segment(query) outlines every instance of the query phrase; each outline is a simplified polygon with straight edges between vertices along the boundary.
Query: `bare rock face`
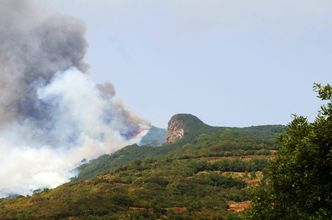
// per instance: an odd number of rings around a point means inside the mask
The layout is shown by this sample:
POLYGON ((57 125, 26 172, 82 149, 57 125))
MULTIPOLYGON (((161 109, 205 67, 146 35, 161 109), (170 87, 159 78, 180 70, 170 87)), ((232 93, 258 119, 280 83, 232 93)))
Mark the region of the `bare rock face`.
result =
POLYGON ((182 114, 177 114, 172 117, 168 123, 167 138, 166 137, 167 144, 172 144, 179 141, 179 140, 187 138, 191 139, 196 137, 196 136, 200 134, 200 132, 208 130, 210 127, 202 122, 200 119, 193 115, 189 114, 181 113, 182 114))
POLYGON ((166 138, 167 144, 172 144, 176 142, 181 139, 184 135, 184 129, 183 122, 180 120, 175 116, 176 117, 172 117, 168 124, 167 139, 166 138))

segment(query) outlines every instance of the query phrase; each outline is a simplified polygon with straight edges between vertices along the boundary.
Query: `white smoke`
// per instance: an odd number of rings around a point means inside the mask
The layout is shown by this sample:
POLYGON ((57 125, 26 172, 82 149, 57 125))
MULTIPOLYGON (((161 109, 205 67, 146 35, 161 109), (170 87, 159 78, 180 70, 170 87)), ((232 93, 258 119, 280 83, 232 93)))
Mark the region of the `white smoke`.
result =
POLYGON ((78 165, 82 159, 90 159, 106 153, 110 153, 128 144, 137 143, 150 127, 148 123, 133 114, 120 102, 114 99, 115 90, 112 84, 108 82, 99 86, 93 82, 88 74, 81 72, 87 70, 84 58, 87 44, 84 37, 85 28, 82 23, 73 18, 61 15, 46 15, 30 0, 0 0, 0 152, 0 197, 10 194, 26 194, 35 189, 47 187, 54 187, 67 181, 74 175, 71 171, 78 165))
MULTIPOLYGON (((127 137, 120 133, 128 128, 128 124, 118 119, 120 109, 124 111, 122 107, 98 89, 100 87, 93 83, 88 75, 82 73, 76 69, 72 68, 64 72, 58 72, 48 85, 38 88, 37 93, 40 100, 50 106, 52 106, 53 114, 51 118, 52 126, 46 132, 37 127, 27 119, 24 123, 13 123, 1 129, 0 136, 0 176, 1 180, 0 185, 0 197, 9 193, 22 194, 26 194, 35 189, 47 187, 51 188, 66 182, 67 180, 75 174, 70 172, 74 167, 78 165, 83 158, 90 159, 105 153, 110 153, 126 145, 138 142, 149 126, 144 120, 133 119, 127 118, 130 120, 135 121, 141 130, 137 131, 139 135, 127 137), (52 138, 50 142, 47 144, 47 138, 52 138), (109 121, 107 117, 115 118, 109 121)), ((130 117, 129 112, 125 112, 126 117, 130 117)))

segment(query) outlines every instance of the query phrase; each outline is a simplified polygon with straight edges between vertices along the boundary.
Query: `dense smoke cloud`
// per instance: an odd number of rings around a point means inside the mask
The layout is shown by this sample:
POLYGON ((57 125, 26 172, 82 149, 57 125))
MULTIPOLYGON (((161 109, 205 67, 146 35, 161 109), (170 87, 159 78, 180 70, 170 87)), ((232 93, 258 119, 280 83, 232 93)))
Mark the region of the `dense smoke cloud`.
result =
POLYGON ((85 29, 81 22, 71 17, 56 14, 48 15, 30 0, 1 0, 0 5, 0 151, 0 197, 12 193, 25 194, 36 188, 47 187, 53 187, 67 181, 71 175, 69 171, 75 167, 84 158, 92 158, 104 153, 109 153, 127 144, 137 142, 150 125, 127 110, 121 103, 114 101, 115 89, 111 83, 96 85, 86 73, 88 67, 84 60, 87 44, 84 37, 85 29))
POLYGON ((30 3, 32 1, 12 0, 4 0, 0 2, 0 61, 1 70, 0 86, 1 97, 0 108, 1 122, 5 122, 13 118, 18 119, 25 120, 26 117, 43 118, 41 109, 47 110, 36 99, 35 89, 38 86, 46 85, 57 71, 63 71, 71 67, 75 67, 85 72, 87 66, 83 60, 87 45, 84 37, 85 29, 81 22, 73 18, 58 15, 54 15, 47 17, 35 6, 30 3))

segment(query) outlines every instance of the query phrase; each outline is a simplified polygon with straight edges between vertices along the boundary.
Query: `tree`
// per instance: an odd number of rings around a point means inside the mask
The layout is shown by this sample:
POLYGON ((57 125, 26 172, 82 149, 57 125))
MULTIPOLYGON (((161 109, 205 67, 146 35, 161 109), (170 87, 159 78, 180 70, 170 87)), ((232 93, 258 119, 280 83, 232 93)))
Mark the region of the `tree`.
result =
POLYGON ((315 84, 313 89, 317 92, 320 99, 328 102, 322 106, 314 122, 310 123, 305 117, 295 115, 292 121, 286 128, 284 134, 279 137, 281 145, 276 159, 272 161, 265 174, 265 177, 257 190, 253 200, 253 207, 248 213, 246 217, 250 219, 331 219, 332 213, 332 87, 328 84, 324 86, 320 84, 315 84))

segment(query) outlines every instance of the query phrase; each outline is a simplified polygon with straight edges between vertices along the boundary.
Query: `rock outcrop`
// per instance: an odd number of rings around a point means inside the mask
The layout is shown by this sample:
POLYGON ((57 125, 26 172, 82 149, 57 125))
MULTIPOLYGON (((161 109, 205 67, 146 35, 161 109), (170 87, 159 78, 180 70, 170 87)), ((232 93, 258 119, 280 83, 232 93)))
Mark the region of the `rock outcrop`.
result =
POLYGON ((193 115, 189 114, 175 114, 171 119, 168 124, 167 137, 166 142, 167 140, 167 144, 172 144, 179 141, 183 139, 187 139, 187 141, 191 141, 195 138, 202 133, 209 133, 210 129, 214 129, 211 126, 207 125, 200 120, 200 119, 193 115))
POLYGON ((185 132, 184 129, 184 125, 182 120, 179 120, 179 119, 176 114, 175 116, 172 117, 168 124, 167 136, 166 140, 168 145, 169 144, 172 144, 176 142, 182 138, 183 138, 185 132))

